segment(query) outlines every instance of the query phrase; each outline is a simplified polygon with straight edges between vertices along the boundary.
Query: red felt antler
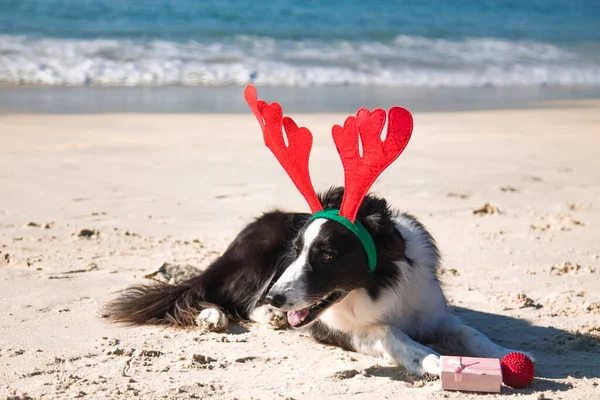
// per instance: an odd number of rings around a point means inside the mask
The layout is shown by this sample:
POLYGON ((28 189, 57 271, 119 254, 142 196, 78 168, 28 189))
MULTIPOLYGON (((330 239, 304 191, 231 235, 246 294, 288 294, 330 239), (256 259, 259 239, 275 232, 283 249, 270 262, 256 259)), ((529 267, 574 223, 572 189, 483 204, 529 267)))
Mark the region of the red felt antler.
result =
POLYGON ((400 107, 392 107, 388 113, 388 124, 386 137, 382 142, 380 138, 386 119, 385 110, 377 109, 372 112, 364 108, 360 109, 355 117, 351 116, 346 119, 343 128, 338 125, 334 126, 332 130, 333 138, 341 158, 344 169, 345 179, 345 189, 340 214, 354 222, 362 200, 376 179, 402 152, 407 145, 412 132, 413 122, 410 112, 400 107), (363 151, 362 158, 359 153, 359 136, 362 143, 363 151))
POLYGON ((269 104, 261 100, 257 100, 257 94, 254 86, 248 85, 245 90, 244 94, 246 101, 255 115, 262 129, 265 143, 283 167, 297 188, 307 201, 313 213, 323 209, 312 184, 308 167, 313 138, 311 133, 306 127, 300 127, 289 117, 283 117, 281 106, 275 102, 269 104), (283 135, 282 126, 285 130, 289 144, 286 146, 283 135))

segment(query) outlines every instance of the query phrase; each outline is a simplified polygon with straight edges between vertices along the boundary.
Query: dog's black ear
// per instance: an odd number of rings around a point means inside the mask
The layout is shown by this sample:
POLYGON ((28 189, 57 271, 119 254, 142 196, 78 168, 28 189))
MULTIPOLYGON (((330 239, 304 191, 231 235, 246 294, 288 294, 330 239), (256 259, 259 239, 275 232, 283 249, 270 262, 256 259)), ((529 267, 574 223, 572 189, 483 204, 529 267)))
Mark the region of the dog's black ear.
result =
POLYGON ((360 221, 371 234, 375 241, 381 257, 383 251, 390 259, 397 260, 404 257, 405 243, 403 238, 396 226, 394 219, 394 213, 385 199, 369 194, 364 199, 359 210, 358 217, 360 221))
POLYGON ((363 199, 356 218, 374 235, 385 234, 389 234, 395 226, 392 220, 392 213, 385 199, 369 194, 363 199))
POLYGON ((375 234, 380 233, 383 231, 390 232, 386 228, 390 227, 385 222, 385 215, 381 213, 374 214, 368 215, 363 219, 363 224, 367 229, 375 234))

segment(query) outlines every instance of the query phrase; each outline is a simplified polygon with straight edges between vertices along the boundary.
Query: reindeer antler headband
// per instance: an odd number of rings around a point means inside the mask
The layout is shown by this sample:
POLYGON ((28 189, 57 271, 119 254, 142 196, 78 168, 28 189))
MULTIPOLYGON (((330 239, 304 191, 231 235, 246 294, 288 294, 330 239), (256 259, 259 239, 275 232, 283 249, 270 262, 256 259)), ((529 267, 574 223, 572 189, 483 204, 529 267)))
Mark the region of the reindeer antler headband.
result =
POLYGON ((369 110, 362 108, 353 116, 347 117, 343 127, 335 124, 332 129, 333 138, 343 164, 345 179, 344 195, 340 210, 324 210, 317 196, 311 181, 308 166, 313 137, 311 133, 306 127, 300 127, 289 117, 283 117, 281 106, 275 102, 270 104, 258 99, 255 86, 247 85, 244 96, 262 128, 265 143, 286 171, 297 188, 307 201, 313 214, 312 219, 323 218, 335 221, 343 225, 357 236, 366 251, 370 271, 373 272, 377 264, 376 249, 372 237, 360 222, 356 220, 358 210, 366 194, 377 178, 402 152, 407 145, 412 132, 413 124, 411 113, 401 107, 392 107, 387 114, 388 124, 386 138, 381 141, 381 135, 386 119, 386 112, 381 109, 369 110), (359 136, 363 147, 363 156, 359 152, 359 136), (285 144, 282 128, 285 129, 288 145, 285 144))

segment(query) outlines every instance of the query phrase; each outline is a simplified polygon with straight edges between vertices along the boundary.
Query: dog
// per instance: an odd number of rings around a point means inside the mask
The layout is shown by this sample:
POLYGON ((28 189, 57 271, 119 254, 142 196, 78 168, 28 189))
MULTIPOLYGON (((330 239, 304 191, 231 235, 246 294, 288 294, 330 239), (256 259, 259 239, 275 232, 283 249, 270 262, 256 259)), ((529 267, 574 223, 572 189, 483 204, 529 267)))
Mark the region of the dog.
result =
MULTIPOLYGON (((274 211, 266 213, 244 228, 221 256, 197 276, 177 285, 162 283, 135 286, 127 289, 107 306, 107 313, 112 321, 129 324, 166 323, 177 325, 199 325, 208 330, 218 331, 225 327, 228 319, 239 321, 251 320, 277 329, 288 326, 308 331, 317 341, 388 360, 411 371, 418 376, 428 374, 437 376, 440 371, 440 355, 424 344, 436 344, 456 354, 500 358, 513 351, 493 343, 485 335, 466 325, 450 313, 437 274, 440 264, 440 254, 432 236, 414 216, 392 209, 385 199, 368 193, 358 210, 357 219, 367 230, 373 239, 377 253, 377 268, 369 272, 367 256, 358 238, 337 222, 325 219, 311 219, 311 214, 274 211)), ((324 209, 339 209, 344 195, 344 188, 335 187, 318 196, 324 209)))

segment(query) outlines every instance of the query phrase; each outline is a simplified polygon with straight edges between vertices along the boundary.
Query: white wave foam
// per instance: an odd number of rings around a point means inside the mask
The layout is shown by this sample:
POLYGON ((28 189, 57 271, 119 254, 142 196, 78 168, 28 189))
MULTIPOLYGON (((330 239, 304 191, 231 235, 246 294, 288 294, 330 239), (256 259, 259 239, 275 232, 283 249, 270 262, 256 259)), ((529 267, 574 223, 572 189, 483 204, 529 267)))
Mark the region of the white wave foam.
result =
POLYGON ((162 41, 138 42, 130 40, 85 40, 45 38, 37 39, 20 36, 0 36, 0 82, 23 84, 69 85, 116 85, 123 86, 146 85, 204 85, 209 86, 245 84, 251 81, 262 85, 285 86, 338 85, 421 86, 457 86, 461 87, 523 85, 557 85, 600 84, 600 48, 597 44, 579 48, 532 42, 514 42, 491 39, 468 39, 459 41, 403 36, 397 37, 392 43, 360 42, 279 41, 274 39, 240 36, 217 43, 182 43, 162 41))

